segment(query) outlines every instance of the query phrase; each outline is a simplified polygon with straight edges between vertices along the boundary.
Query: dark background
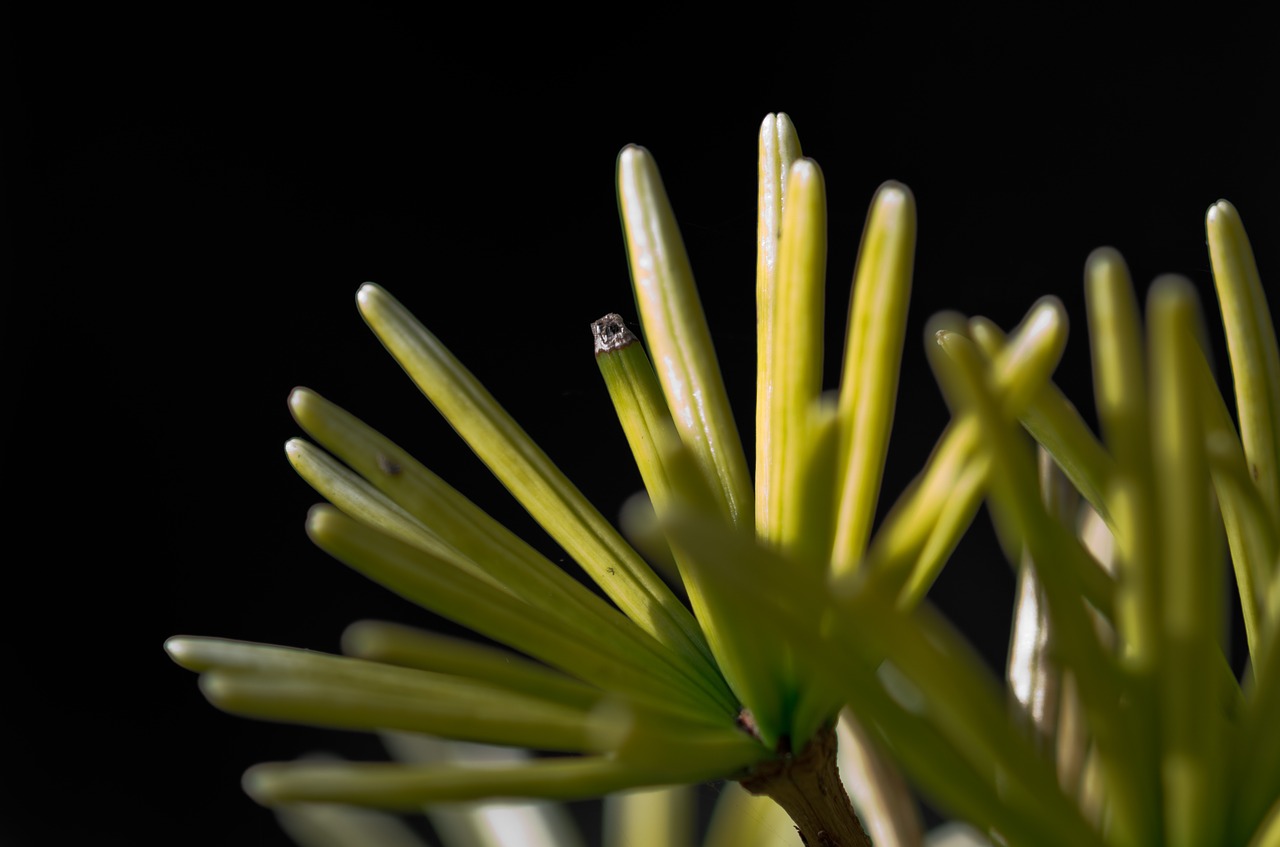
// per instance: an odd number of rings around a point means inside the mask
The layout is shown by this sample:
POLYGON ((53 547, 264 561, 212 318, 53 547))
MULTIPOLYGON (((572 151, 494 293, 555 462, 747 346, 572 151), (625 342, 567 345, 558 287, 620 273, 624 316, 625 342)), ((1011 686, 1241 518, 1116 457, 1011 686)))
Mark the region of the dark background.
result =
MULTIPOLYGON (((304 383, 362 416, 505 521, 537 538, 525 517, 400 372, 356 314, 354 291, 366 279, 385 285, 456 352, 607 515, 640 484, 634 473, 598 471, 626 451, 591 356, 589 322, 611 310, 634 316, 613 185, 616 152, 635 141, 654 152, 682 226, 738 415, 753 416, 755 135, 765 113, 786 110, 825 175, 830 209, 829 383, 835 378, 859 233, 871 194, 885 178, 908 183, 919 204, 919 246, 899 409, 882 501, 888 505, 920 468, 946 417, 921 351, 924 320, 943 307, 987 315, 1009 328, 1042 293, 1063 298, 1077 327, 1057 379, 1092 421, 1080 278, 1087 252, 1106 243, 1122 250, 1141 289, 1162 271, 1186 273, 1205 295, 1211 339, 1222 350, 1203 231, 1204 210, 1222 196, 1236 203, 1252 236, 1264 281, 1279 275, 1275 40, 1258 21, 1201 22, 1177 37, 1093 20, 1041 22, 1016 34, 971 23, 935 41, 908 27, 864 26, 827 43, 815 21, 722 51, 717 39, 646 40, 619 23, 555 39, 534 28, 555 21, 441 21, 341 8, 332 13, 43 16, 9 11, 4 56, 4 300, 0 313, 5 375, 3 479, 9 491, 4 576, 0 844, 285 844, 268 815, 238 791, 245 766, 321 748, 376 756, 360 737, 257 723, 217 713, 160 647, 172 633, 214 634, 333 651, 347 622, 371 616, 431 626, 434 620, 311 548, 301 522, 316 497, 286 464, 281 445, 298 432, 284 406, 290 388, 304 383)), ((933 597, 998 666, 1006 642, 1013 581, 982 515, 933 597)))

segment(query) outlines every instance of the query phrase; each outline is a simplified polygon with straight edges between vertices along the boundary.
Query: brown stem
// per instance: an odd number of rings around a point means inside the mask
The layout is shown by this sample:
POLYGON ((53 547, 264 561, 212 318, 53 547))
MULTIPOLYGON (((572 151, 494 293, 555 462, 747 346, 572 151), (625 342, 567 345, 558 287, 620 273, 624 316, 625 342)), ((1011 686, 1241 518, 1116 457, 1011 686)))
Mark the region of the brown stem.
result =
POLYGON ((856 815, 839 776, 836 753, 837 743, 834 727, 825 727, 815 735, 799 754, 787 754, 758 766, 741 783, 751 794, 768 796, 780 805, 791 817, 804 844, 810 847, 873 847, 856 815))

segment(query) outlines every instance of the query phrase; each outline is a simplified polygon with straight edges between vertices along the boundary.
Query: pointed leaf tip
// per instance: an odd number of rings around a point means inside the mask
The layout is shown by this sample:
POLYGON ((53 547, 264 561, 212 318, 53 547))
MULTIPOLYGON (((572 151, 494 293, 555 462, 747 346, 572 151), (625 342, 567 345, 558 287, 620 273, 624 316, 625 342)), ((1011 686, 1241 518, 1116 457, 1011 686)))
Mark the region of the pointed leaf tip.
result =
POLYGON ((820 178, 820 169, 817 163, 813 159, 801 158, 794 161, 790 169, 790 177, 793 181, 792 185, 801 186, 816 178, 820 178))
POLYGON ((164 649, 167 654, 176 664, 189 670, 195 669, 190 664, 190 653, 191 641, 188 636, 172 636, 164 641, 164 649))
POLYGON ((356 294, 357 308, 366 321, 370 321, 370 316, 376 314, 386 308, 389 304, 394 302, 394 298, 383 288, 375 283, 367 282, 360 286, 356 294))
POLYGON ((1085 267, 1085 278, 1088 279, 1099 274, 1119 272, 1128 273, 1127 266, 1121 254, 1116 248, 1109 246, 1102 246, 1091 251, 1086 260, 1085 267))
POLYGON ((1028 335, 1035 336, 1050 332, 1061 332, 1064 343, 1069 323, 1068 316, 1065 307, 1060 299, 1053 295, 1045 295, 1036 301, 1025 319, 1025 328, 1028 335))
POLYGON ((297 420, 304 414, 306 409, 318 398, 317 394, 311 390, 303 386, 298 386, 291 391, 287 399, 287 404, 292 416, 297 420))
POLYGON ((893 206, 915 206, 914 194, 906 184, 895 180, 887 180, 878 187, 875 197, 877 204, 885 204, 893 206))
POLYGON ((635 144, 628 144, 623 147, 619 153, 619 164, 632 164, 636 159, 649 158, 650 156, 649 151, 642 146, 635 144))
POLYGON ((292 463, 299 456, 305 448, 306 443, 303 439, 296 437, 292 437, 286 441, 284 446, 286 454, 292 463))
POLYGON ((263 806, 271 806, 277 793, 275 789, 275 782, 272 778, 272 767, 260 764, 252 766, 246 770, 241 779, 242 790, 253 800, 263 806))
POLYGON ((322 540, 332 537, 340 521, 343 517, 338 509, 326 503, 320 503, 312 506, 308 511, 306 522, 306 533, 316 544, 321 544, 322 540))
POLYGON ((1234 217, 1238 218, 1238 213, 1234 206, 1228 201, 1224 199, 1220 199, 1209 207, 1206 213, 1206 222, 1209 224, 1216 224, 1223 218, 1230 217, 1234 217))

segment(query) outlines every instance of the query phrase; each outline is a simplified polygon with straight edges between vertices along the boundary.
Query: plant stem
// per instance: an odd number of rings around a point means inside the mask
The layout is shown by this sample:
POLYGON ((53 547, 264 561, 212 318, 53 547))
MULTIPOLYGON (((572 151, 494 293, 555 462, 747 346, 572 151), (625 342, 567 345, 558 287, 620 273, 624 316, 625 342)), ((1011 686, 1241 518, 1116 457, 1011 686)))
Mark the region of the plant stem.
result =
POLYGON ((833 726, 827 726, 817 732, 799 754, 786 754, 757 766, 741 783, 751 794, 768 796, 780 805, 792 819, 803 843, 809 847, 872 847, 872 843, 856 815, 839 776, 837 761, 837 739, 833 726))

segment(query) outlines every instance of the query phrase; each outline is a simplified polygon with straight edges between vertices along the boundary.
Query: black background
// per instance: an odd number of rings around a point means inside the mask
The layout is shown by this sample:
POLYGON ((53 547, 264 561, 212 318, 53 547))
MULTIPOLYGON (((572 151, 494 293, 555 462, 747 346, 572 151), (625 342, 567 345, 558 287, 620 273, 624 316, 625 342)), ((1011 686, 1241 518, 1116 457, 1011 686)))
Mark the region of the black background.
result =
MULTIPOLYGON (((1186 273, 1205 295, 1211 339, 1222 350, 1202 226, 1205 209, 1222 196, 1236 203, 1252 236, 1264 281, 1279 274, 1275 40, 1258 21, 1198 21, 1181 35, 1088 20, 948 27, 946 39, 925 38, 912 26, 864 26, 829 40, 814 33, 834 22, 769 23, 764 37, 644 37, 630 22, 509 20, 490 10, 464 23, 338 7, 332 13, 9 15, 5 53, 3 366, 5 519, 1 844, 285 844, 268 815, 238 791, 245 766, 318 748, 376 756, 359 737, 233 719, 212 709, 160 648, 171 633, 213 634, 334 651, 346 623, 364 617, 439 623, 312 549, 301 528, 314 495, 286 464, 281 445, 298 432, 284 405, 290 388, 303 383, 359 414, 502 519, 537 539, 530 523, 384 353, 355 311, 354 291, 366 279, 385 285, 456 352, 607 515, 638 485, 591 356, 589 322, 610 310, 634 317, 612 177, 620 147, 640 142, 655 154, 685 236, 738 417, 753 416, 755 135, 765 113, 786 110, 825 176, 830 210, 829 384, 835 377, 859 232, 874 188, 889 177, 910 185, 919 205, 919 245, 897 424, 882 499, 887 506, 920 467, 946 416, 922 355, 924 320, 943 307, 987 315, 1010 328, 1041 293, 1061 296, 1076 327, 1057 380, 1093 420, 1079 276, 1089 250, 1108 243, 1122 250, 1141 289, 1163 271, 1186 273)), ((1013 580, 983 516, 933 596, 997 665, 1007 637, 1013 580)))

